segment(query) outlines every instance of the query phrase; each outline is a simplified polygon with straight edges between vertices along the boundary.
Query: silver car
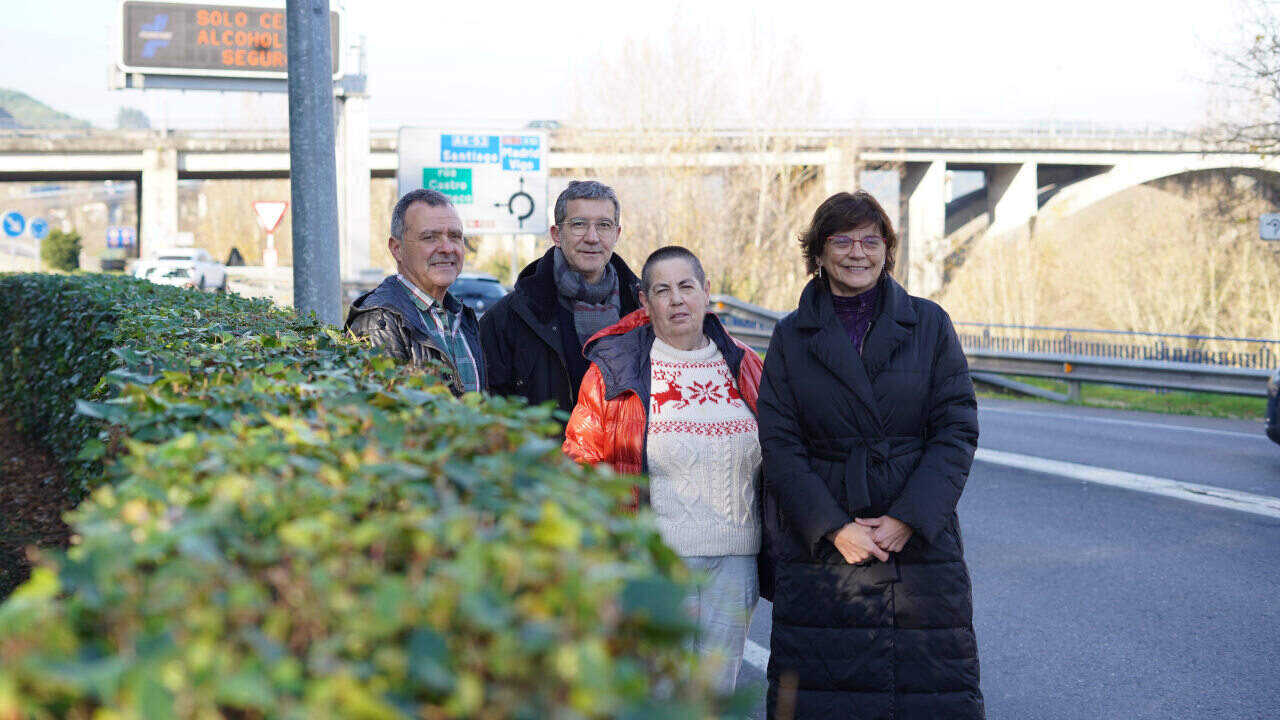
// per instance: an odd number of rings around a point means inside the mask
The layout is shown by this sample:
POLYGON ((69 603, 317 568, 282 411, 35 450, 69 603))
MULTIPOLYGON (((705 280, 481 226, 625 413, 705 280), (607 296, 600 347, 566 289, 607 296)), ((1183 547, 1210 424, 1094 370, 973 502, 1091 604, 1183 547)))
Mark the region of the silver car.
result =
POLYGON ((133 272, 134 276, 158 284, 197 288, 203 290, 226 291, 227 271, 223 264, 215 260, 207 250, 196 248, 171 248, 159 251, 149 259, 141 261, 135 265, 133 272))

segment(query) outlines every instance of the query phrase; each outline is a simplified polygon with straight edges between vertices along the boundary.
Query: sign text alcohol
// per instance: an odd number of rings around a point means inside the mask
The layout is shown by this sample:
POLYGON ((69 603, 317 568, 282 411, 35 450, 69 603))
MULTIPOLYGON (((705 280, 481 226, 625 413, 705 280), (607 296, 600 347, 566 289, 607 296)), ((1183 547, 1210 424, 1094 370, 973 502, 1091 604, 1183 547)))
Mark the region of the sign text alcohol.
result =
MULTIPOLYGON (((193 4, 162 2, 136 2, 127 0, 122 6, 121 68, 126 71, 146 73, 243 77, 283 78, 287 76, 287 46, 285 12, 283 8, 244 6, 228 6, 211 3, 193 4)), ((342 47, 339 43, 339 13, 330 12, 333 74, 337 77, 342 47)))

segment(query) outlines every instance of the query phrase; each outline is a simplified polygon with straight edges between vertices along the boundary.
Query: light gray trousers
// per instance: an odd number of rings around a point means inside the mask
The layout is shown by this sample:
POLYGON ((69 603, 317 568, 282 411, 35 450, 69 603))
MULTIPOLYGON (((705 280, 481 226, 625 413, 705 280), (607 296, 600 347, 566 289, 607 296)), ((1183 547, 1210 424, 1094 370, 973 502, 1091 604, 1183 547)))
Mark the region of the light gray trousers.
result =
POLYGON ((706 660, 718 664, 715 685, 717 690, 726 693, 733 692, 742 661, 744 646, 751 617, 759 598, 756 555, 732 555, 728 556, 689 556, 681 558, 698 576, 694 591, 686 598, 686 607, 696 622, 697 630, 692 647, 706 660))

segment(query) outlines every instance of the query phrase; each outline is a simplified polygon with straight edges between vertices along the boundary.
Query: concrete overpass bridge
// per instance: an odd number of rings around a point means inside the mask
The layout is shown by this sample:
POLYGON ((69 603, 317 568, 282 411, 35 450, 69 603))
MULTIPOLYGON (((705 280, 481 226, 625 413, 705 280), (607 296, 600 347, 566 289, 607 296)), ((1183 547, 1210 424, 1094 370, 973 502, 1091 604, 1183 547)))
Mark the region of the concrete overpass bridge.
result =
MULTIPOLYGON (((1280 158, 1207 144, 1184 133, 1045 127, 994 130, 981 128, 880 128, 805 130, 766 133, 723 131, 697 134, 696 142, 688 142, 689 134, 672 131, 552 131, 548 164, 554 176, 589 169, 602 172, 666 165, 707 167, 783 165, 808 167, 829 192, 857 186, 860 170, 895 170, 899 180, 901 251, 898 263, 914 293, 928 295, 941 288, 943 263, 950 251, 947 234, 977 217, 985 220, 987 234, 1016 233, 1036 218, 1061 218, 1128 188, 1158 179, 1209 170, 1236 169, 1280 174, 1280 158), (948 203, 947 171, 981 171, 985 178, 984 192, 948 203)), ((178 231, 178 179, 288 178, 289 172, 288 133, 283 131, 17 131, 0 131, 0 181, 120 180, 137 182, 141 242, 164 242, 178 231)), ((337 112, 339 203, 344 276, 355 277, 369 258, 369 177, 395 177, 397 166, 396 131, 370 131, 365 109, 348 103, 337 112)))

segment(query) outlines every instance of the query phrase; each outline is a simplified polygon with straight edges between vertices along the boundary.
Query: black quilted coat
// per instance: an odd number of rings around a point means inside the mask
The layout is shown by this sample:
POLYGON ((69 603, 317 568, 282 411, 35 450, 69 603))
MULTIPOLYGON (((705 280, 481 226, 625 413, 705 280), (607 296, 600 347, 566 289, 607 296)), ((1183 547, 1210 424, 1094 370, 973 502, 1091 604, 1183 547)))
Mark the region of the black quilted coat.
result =
POLYGON ((861 358, 836 317, 826 282, 815 278, 803 291, 798 309, 778 323, 766 357, 759 401, 759 421, 765 473, 764 532, 776 571, 767 705, 771 718, 984 718, 969 579, 955 509, 968 475, 978 436, 976 402, 964 355, 947 314, 933 302, 910 296, 888 275, 881 280, 881 307, 866 337, 861 358), (908 544, 888 561, 848 565, 825 535, 858 517, 893 516, 914 528, 908 544))
MULTIPOLYGON (((581 364, 576 373, 572 370, 572 358, 567 357, 566 345, 578 341, 572 325, 572 313, 560 307, 553 269, 553 248, 521 272, 512 292, 497 301, 480 319, 480 334, 489 374, 489 392, 494 395, 525 397, 531 405, 552 401, 568 416, 575 407, 580 383, 590 364, 575 345, 576 359, 581 364)), ((618 254, 614 254, 610 260, 619 280, 621 318, 639 307, 636 291, 639 280, 618 254)))

